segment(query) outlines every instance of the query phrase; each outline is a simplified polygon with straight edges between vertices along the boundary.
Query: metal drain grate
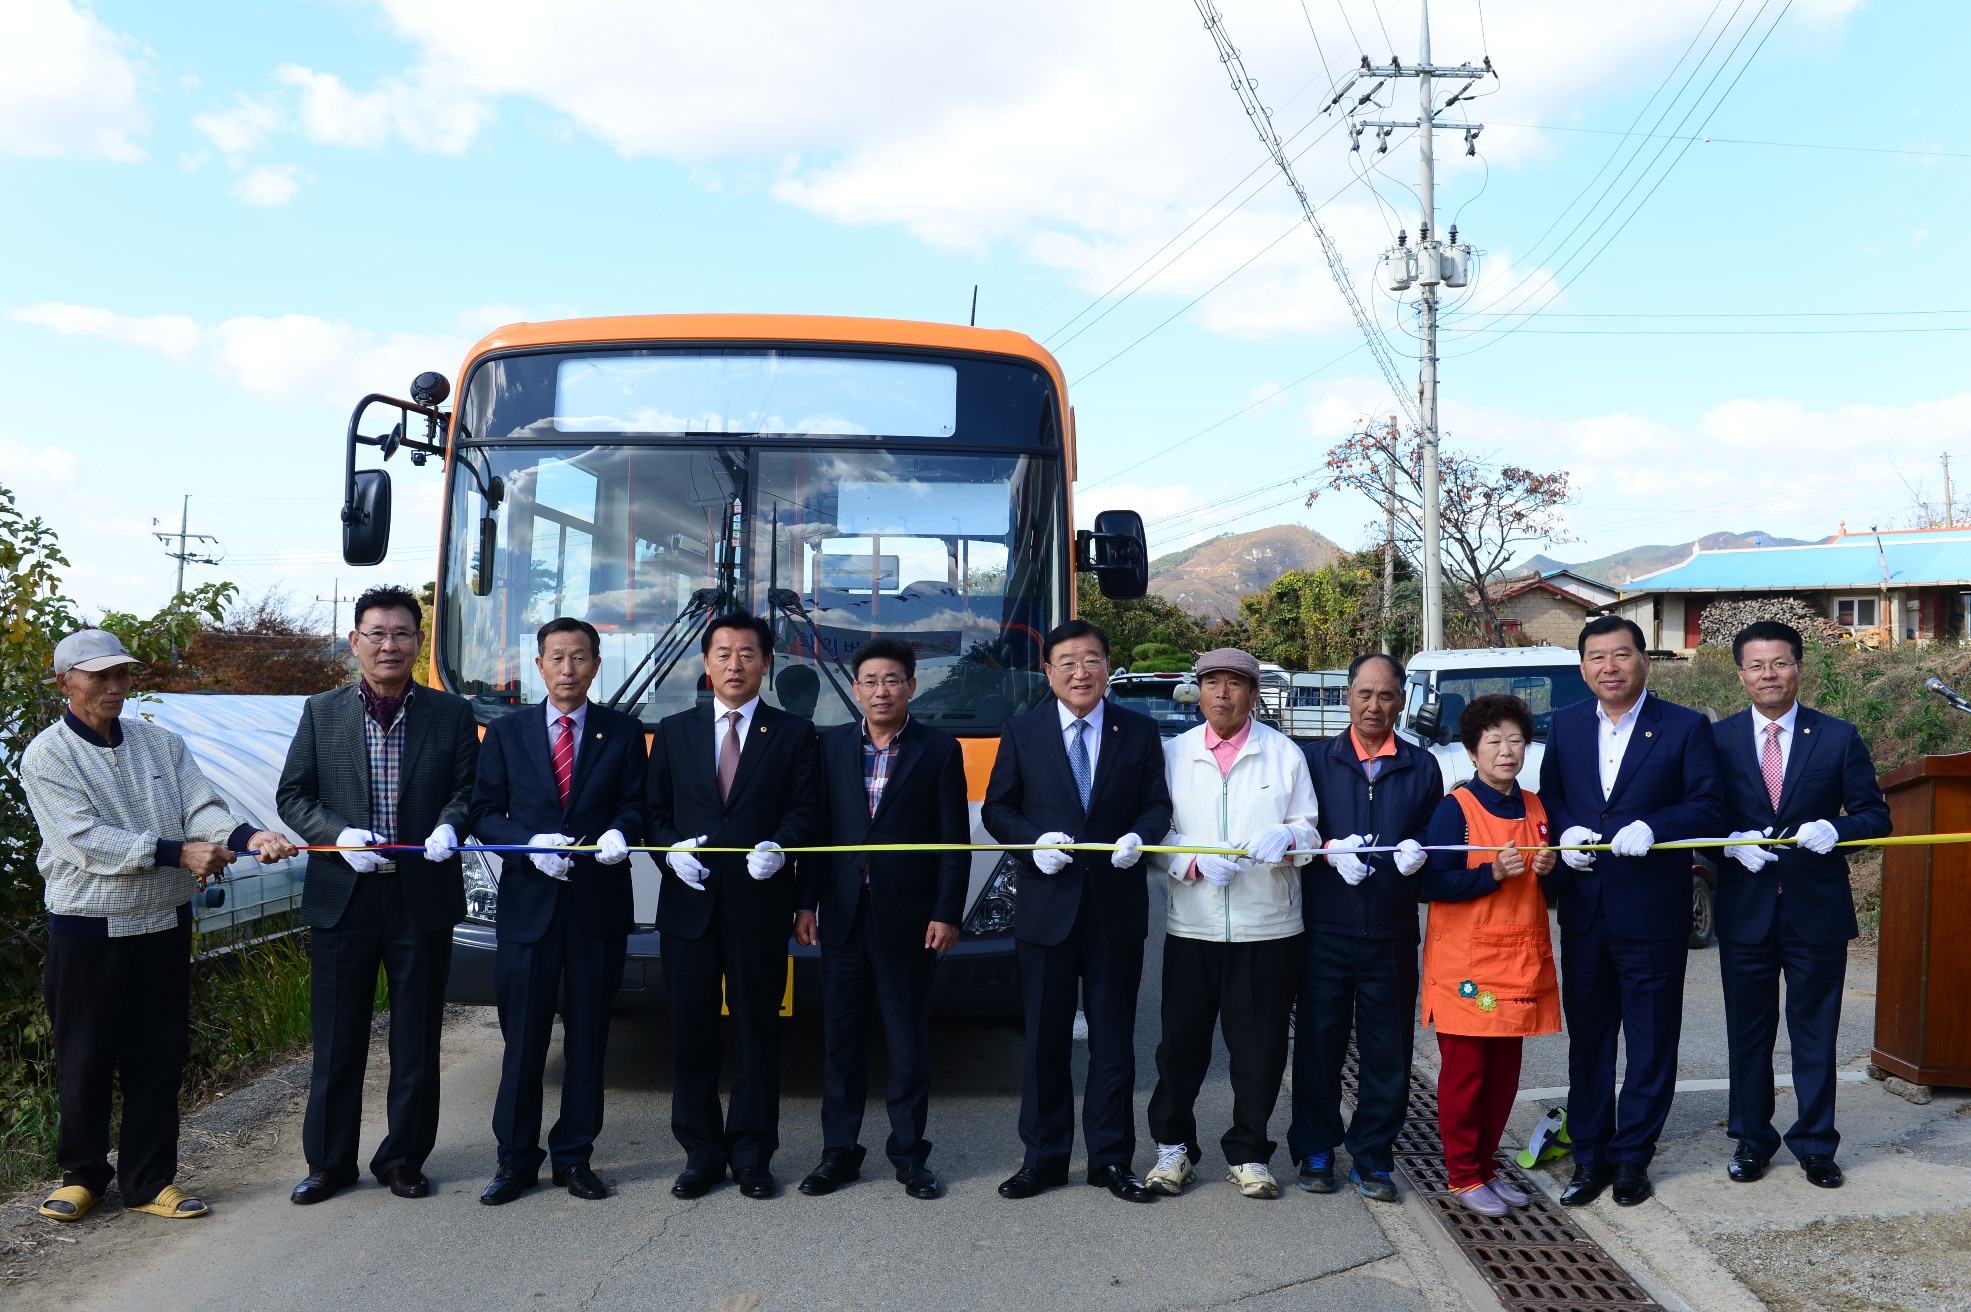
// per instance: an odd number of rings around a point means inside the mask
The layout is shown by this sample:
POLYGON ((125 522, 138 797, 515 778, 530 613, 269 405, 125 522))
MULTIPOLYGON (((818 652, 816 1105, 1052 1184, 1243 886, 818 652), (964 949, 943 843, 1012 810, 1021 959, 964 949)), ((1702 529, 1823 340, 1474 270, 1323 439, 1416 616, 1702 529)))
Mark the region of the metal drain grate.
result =
MULTIPOLYGON (((1501 1154, 1500 1173, 1530 1196, 1531 1204, 1502 1218, 1485 1218, 1465 1208, 1449 1191, 1438 1127, 1439 1113, 1435 1088, 1412 1070, 1404 1126, 1393 1149, 1397 1166, 1509 1312, 1662 1312, 1661 1305, 1513 1163, 1501 1154)), ((1356 1055, 1351 1049, 1343 1074, 1343 1088, 1352 1100, 1357 1088, 1356 1055)))

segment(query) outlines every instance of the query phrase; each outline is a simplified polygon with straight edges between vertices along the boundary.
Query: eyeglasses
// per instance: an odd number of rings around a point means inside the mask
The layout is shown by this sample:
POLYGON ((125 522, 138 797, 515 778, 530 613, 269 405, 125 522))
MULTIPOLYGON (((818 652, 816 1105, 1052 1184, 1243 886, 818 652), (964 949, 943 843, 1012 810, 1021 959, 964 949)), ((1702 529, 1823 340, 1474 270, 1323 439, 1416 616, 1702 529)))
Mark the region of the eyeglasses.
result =
POLYGON ((1091 657, 1080 660, 1061 660, 1052 663, 1052 667, 1063 674, 1072 674, 1079 671, 1099 673, 1106 667, 1107 661, 1105 657, 1091 657))
POLYGON ((393 646, 414 646, 418 640, 419 634, 413 631, 401 630, 383 630, 363 631, 359 630, 358 635, 371 645, 378 648, 393 646))
POLYGON ((869 691, 888 691, 893 692, 905 686, 907 679, 891 675, 880 677, 861 677, 855 680, 857 686, 869 691))
POLYGON ((1751 662, 1740 667, 1743 671, 1756 677, 1768 672, 1783 675, 1798 668, 1799 663, 1788 658, 1767 662, 1751 662))

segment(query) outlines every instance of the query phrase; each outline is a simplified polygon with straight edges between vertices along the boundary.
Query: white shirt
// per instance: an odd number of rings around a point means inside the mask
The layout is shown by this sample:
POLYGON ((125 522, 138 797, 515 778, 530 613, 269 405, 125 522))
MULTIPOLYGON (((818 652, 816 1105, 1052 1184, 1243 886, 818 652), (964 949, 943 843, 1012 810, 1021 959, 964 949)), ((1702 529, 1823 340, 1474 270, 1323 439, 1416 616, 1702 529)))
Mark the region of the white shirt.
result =
POLYGON ((719 753, 726 736, 727 721, 725 717, 736 710, 741 718, 736 726, 742 758, 745 745, 749 738, 749 731, 762 699, 757 695, 741 706, 733 708, 714 696, 714 748, 713 767, 716 775, 719 753))
POLYGON ((1596 709, 1600 779, 1605 801, 1611 795, 1621 764, 1647 694, 1646 689, 1632 707, 1615 720, 1610 720, 1602 704, 1597 700, 1596 709))
POLYGON ((571 717, 574 754, 571 758, 571 768, 578 759, 585 728, 588 705, 586 701, 572 712, 563 712, 550 701, 544 702, 547 725, 547 738, 550 762, 552 762, 556 745, 560 734, 559 720, 565 713, 571 717))
POLYGON ((1778 719, 1770 719, 1755 707, 1752 718, 1754 742, 1754 760, 1763 767, 1767 726, 1773 724, 1780 725, 1779 742, 1783 779, 1786 767, 1790 765, 1790 755, 1794 739, 1799 705, 1797 701, 1778 719))
MULTIPOLYGON (((1089 762, 1091 782, 1099 759, 1106 697, 1086 715, 1082 717, 1087 723, 1085 746, 1089 762)), ((1075 735, 1074 723, 1078 717, 1062 702, 1057 701, 1064 747, 1070 749, 1075 735)))

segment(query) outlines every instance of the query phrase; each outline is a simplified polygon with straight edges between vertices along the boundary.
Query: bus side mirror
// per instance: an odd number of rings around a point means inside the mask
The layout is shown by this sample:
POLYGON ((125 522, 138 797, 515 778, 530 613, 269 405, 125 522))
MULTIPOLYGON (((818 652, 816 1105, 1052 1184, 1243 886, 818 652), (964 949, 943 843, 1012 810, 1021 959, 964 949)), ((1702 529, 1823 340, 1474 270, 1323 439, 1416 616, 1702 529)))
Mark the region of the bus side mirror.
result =
POLYGON ((1418 738, 1429 744, 1437 744, 1442 728, 1442 702, 1432 695, 1419 706, 1412 720, 1411 728, 1418 738))
POLYGON ((350 476, 348 498, 342 511, 344 561, 353 566, 371 566, 380 563, 386 555, 389 541, 391 510, 391 492, 389 474, 382 470, 358 470, 350 476))
POLYGON ((1116 600, 1140 599, 1146 594, 1149 580, 1147 542, 1143 519, 1137 512, 1129 510, 1108 510, 1097 513, 1094 530, 1079 530, 1076 535, 1076 568, 1095 573, 1103 596, 1116 600))

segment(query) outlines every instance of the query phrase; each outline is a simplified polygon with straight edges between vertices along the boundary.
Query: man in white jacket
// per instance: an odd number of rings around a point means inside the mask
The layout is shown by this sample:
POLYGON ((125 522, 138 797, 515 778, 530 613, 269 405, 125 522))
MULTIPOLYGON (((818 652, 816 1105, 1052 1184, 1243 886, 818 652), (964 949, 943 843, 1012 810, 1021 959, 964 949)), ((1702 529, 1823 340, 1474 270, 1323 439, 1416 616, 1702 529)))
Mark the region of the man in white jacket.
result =
POLYGON ((1162 988, 1162 1038, 1156 1053, 1158 1081, 1147 1112, 1159 1159, 1145 1181, 1160 1194, 1180 1194, 1201 1156, 1194 1107, 1211 1058, 1214 1024, 1223 1030, 1234 1096, 1233 1127, 1220 1139, 1229 1167, 1227 1178, 1247 1197, 1272 1199, 1280 1193, 1269 1162, 1277 1144, 1266 1136, 1289 1051, 1288 1024, 1302 969, 1303 933, 1300 867, 1320 845, 1316 804, 1305 757, 1294 742, 1253 718, 1261 671, 1256 658, 1235 648, 1207 651, 1196 663, 1205 723, 1165 743, 1166 778, 1174 805, 1171 845, 1235 849, 1244 856, 1160 854, 1154 858, 1170 876, 1162 988))

